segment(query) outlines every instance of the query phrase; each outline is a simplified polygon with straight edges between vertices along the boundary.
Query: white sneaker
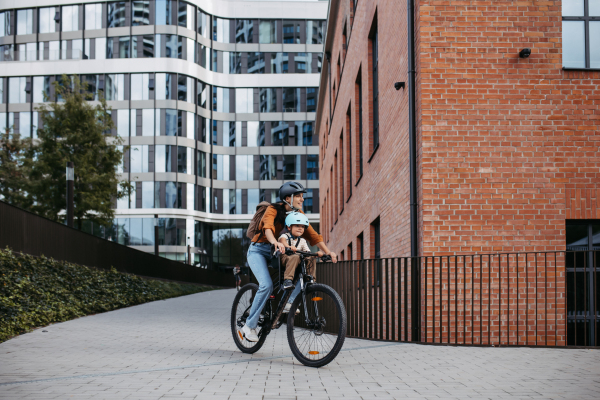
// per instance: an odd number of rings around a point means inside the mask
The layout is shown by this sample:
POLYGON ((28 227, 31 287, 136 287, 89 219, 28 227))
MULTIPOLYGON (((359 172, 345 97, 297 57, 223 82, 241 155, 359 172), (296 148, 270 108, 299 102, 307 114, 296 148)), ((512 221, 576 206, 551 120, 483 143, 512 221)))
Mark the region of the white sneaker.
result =
MULTIPOLYGON (((287 302, 284 308, 283 313, 289 313, 289 312, 291 308, 291 303, 287 302)), ((296 311, 296 315, 300 313, 300 311, 298 308, 296 311)))
POLYGON ((241 330, 242 335, 246 338, 245 339, 251 342, 258 342, 259 339, 256 332, 256 329, 252 329, 250 328, 246 325, 244 325, 241 330))

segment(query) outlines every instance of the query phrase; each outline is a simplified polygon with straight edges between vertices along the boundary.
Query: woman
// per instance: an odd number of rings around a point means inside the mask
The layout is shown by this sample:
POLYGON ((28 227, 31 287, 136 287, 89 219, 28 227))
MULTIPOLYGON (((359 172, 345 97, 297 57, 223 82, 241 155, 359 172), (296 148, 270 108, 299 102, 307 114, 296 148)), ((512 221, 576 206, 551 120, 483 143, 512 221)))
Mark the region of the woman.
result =
MULTIPOLYGON (((296 182, 288 182, 281 186, 279 190, 280 202, 271 204, 267 209, 259 225, 259 233, 252 239, 247 256, 248 263, 259 284, 259 288, 254 299, 249 315, 241 331, 248 341, 255 342, 259 340, 256 331, 260 314, 272 292, 273 286, 267 263, 272 259, 271 245, 281 252, 285 254, 285 246, 277 240, 285 225, 285 219, 288 213, 295 211, 302 212, 302 205, 304 201, 303 194, 307 192, 302 185, 296 182)), ((323 241, 322 237, 309 225, 302 235, 311 245, 315 245, 327 255, 331 256, 333 262, 337 263, 337 255, 329 250, 323 241)), ((300 285, 297 285, 290 298, 290 303, 295 298, 301 289, 300 285)))

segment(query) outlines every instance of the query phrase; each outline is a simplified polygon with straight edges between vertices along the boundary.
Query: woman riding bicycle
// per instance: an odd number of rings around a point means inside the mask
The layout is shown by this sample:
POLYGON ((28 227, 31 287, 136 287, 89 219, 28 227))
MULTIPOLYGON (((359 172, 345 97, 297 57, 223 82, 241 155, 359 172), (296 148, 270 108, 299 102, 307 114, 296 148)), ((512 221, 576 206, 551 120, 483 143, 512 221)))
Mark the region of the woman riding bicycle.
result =
MULTIPOLYGON (((250 268, 258 281, 259 287, 249 313, 246 323, 241 330, 247 341, 255 342, 259 340, 256 330, 260 315, 273 289, 273 283, 267 265, 274 255, 271 251, 271 244, 283 254, 285 250, 285 246, 277 240, 285 225, 286 215, 293 211, 302 212, 302 205, 304 201, 303 194, 307 192, 302 185, 296 182, 288 182, 280 187, 279 194, 280 202, 271 204, 265 212, 259 226, 259 233, 255 235, 247 253, 247 260, 250 268)), ((337 255, 329 250, 323 241, 322 237, 309 225, 302 236, 312 245, 316 245, 321 250, 332 258, 332 262, 337 263, 337 255)), ((292 302, 300 291, 301 286, 297 285, 288 302, 292 302)))

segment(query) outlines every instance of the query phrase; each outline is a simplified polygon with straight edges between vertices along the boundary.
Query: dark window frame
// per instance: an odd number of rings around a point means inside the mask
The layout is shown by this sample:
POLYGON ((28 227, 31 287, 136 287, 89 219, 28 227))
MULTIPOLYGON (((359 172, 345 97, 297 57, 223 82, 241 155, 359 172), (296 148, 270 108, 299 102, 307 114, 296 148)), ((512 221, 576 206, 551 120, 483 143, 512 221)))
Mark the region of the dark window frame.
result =
POLYGON ((585 59, 585 67, 563 67, 563 69, 568 70, 600 70, 600 68, 590 68, 590 48, 589 25, 589 21, 600 21, 600 16, 589 17, 589 0, 584 0, 584 16, 572 17, 574 16, 562 16, 562 10, 561 13, 562 21, 584 21, 585 59))
POLYGON ((359 147, 358 145, 359 172, 359 176, 355 185, 356 186, 360 181, 363 175, 363 118, 362 79, 361 75, 363 70, 360 68, 356 82, 358 94, 358 138, 357 136, 359 147))
POLYGON ((371 49, 371 66, 372 102, 371 106, 372 110, 372 150, 368 162, 370 162, 379 145, 379 112, 378 67, 378 39, 377 16, 375 16, 375 19, 369 40, 371 49))

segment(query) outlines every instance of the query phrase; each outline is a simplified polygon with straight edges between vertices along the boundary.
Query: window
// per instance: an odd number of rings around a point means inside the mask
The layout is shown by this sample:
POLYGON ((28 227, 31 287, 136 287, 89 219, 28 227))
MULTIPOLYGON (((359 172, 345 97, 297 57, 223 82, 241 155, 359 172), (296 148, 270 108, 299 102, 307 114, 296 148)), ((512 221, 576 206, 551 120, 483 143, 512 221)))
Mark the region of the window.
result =
POLYGON ((253 111, 254 100, 253 95, 253 88, 242 88, 240 89, 235 89, 235 99, 236 103, 235 112, 238 113, 252 113, 253 111))
POLYGON ((283 112, 300 112, 300 104, 301 106, 300 97, 300 88, 291 88, 287 87, 283 89, 283 112))
POLYGON ((271 73, 276 74, 281 74, 288 73, 289 69, 289 58, 288 53, 271 53, 271 73))
POLYGON ((379 109, 378 94, 379 96, 378 87, 378 39, 377 26, 374 26, 374 31, 371 36, 370 45, 371 49, 372 85, 372 110, 373 114, 372 119, 372 146, 371 151, 374 152, 377 148, 379 144, 379 109))
POLYGON ((85 29, 87 30, 98 29, 102 29, 102 4, 85 4, 85 29))
POLYGON ((301 180, 301 155, 283 155, 283 180, 301 180))
POLYGON ((194 22, 195 12, 194 7, 190 4, 181 1, 179 2, 178 19, 178 25, 193 31, 194 29, 194 22))
POLYGON ((178 100, 193 103, 194 101, 193 97, 194 91, 194 82, 193 78, 182 75, 178 75, 178 91, 177 98, 178 100))
POLYGON ((171 0, 157 0, 155 5, 156 9, 156 18, 155 16, 156 25, 173 25, 175 24, 173 20, 176 14, 176 2, 171 0))
POLYGON ((11 104, 23 103, 27 103, 26 96, 27 95, 26 90, 26 77, 11 77, 8 79, 9 83, 8 87, 9 89, 8 95, 9 99, 8 103, 11 104))
POLYGON ((130 158, 130 167, 129 172, 134 173, 144 173, 149 172, 149 145, 136 145, 134 146, 130 146, 129 152, 130 158))
POLYGON ((279 21, 275 20, 261 20, 259 27, 259 43, 263 43, 267 44, 272 43, 278 43, 277 38, 277 25, 279 21))
POLYGON ((231 88, 224 88, 213 86, 213 111, 221 112, 226 113, 233 112, 230 109, 230 94, 231 88))
POLYGON ((309 121, 296 121, 294 125, 296 141, 296 145, 301 146, 313 146, 313 122, 309 121))
POLYGON ((205 178, 207 177, 206 166, 206 153, 202 151, 197 151, 197 175, 200 177, 205 178))
POLYGON ((313 57, 308 55, 311 53, 296 53, 294 56, 294 73, 306 73, 308 72, 308 68, 309 60, 313 57))
POLYGON ((318 155, 307 155, 307 180, 318 180, 319 178, 319 174, 318 155))
POLYGON ((153 58, 155 54, 155 35, 141 35, 139 36, 132 36, 132 58, 153 58))
POLYGON ((322 20, 311 20, 306 22, 306 37, 307 35, 306 42, 308 44, 324 44, 324 37, 326 29, 326 21, 322 20))
POLYGON ((210 38, 210 15, 205 13, 200 9, 198 7, 197 18, 197 33, 206 38, 210 38))
POLYGON ((155 76, 155 86, 156 100, 172 100, 176 99, 176 93, 175 89, 176 75, 167 73, 156 73, 155 76))
POLYGON ((247 54, 247 73, 250 74, 261 73, 265 73, 265 65, 266 67, 265 58, 265 54, 262 52, 252 52, 247 54))
POLYGON ((277 88, 260 88, 259 97, 259 108, 261 113, 266 112, 277 112, 277 88))
POLYGON ((254 36, 255 22, 256 21, 252 20, 236 19, 236 43, 254 43, 255 41, 254 36))
POLYGON ((155 172, 160 173, 171 172, 175 172, 175 168, 174 161, 175 163, 174 152, 177 146, 164 145, 155 145, 155 172))
POLYGON ((106 100, 110 100, 119 101, 125 100, 125 80, 124 74, 108 74, 106 77, 105 88, 105 92, 106 100))
POLYGON ((132 26, 145 26, 150 25, 150 0, 134 0, 132 3, 132 26))
POLYGON ((234 24, 235 20, 226 19, 217 17, 213 17, 213 40, 224 43, 230 43, 235 41, 230 40, 231 32, 231 28, 234 24))
POLYGON ((37 76, 33 78, 33 103, 40 103, 44 102, 44 94, 49 98, 50 92, 50 76, 37 76))
POLYGON ((317 103, 318 99, 318 88, 307 88, 307 92, 306 101, 307 102, 306 107, 307 112, 316 112, 317 103))
POLYGON ((0 37, 7 36, 11 35, 11 11, 4 11, 0 12, 0 37))
POLYGON ((107 38, 107 59, 120 58, 130 58, 131 52, 131 45, 129 36, 125 36, 121 37, 113 37, 107 38))
POLYGON ((150 74, 131 74, 130 78, 131 86, 131 100, 150 100, 150 90, 149 88, 150 74))
POLYGON ((358 254, 357 254, 359 258, 357 259, 363 260, 364 258, 364 252, 363 237, 363 233, 360 233, 357 237, 357 250, 358 254))
POLYGON ((352 153, 352 137, 351 114, 351 105, 349 105, 346 116, 347 145, 346 154, 346 160, 347 180, 346 184, 348 189, 348 200, 352 194, 352 153))
POLYGON ((254 180, 254 155, 236 155, 235 158, 236 177, 236 181, 247 181, 254 180))
POLYGON ((177 146, 177 172, 182 173, 193 174, 192 164, 193 164, 193 149, 188 147, 182 146, 177 146))
POLYGON ((340 205, 340 215, 344 208, 344 198, 345 198, 344 194, 345 178, 344 165, 345 161, 344 156, 344 135, 342 130, 339 141, 339 159, 337 162, 339 163, 337 168, 339 169, 339 182, 338 180, 340 199, 339 197, 340 205))
POLYGON ((58 25, 54 19, 58 8, 52 7, 46 8, 39 8, 39 33, 52 33, 57 31, 57 25, 58 25))
POLYGON ((347 260, 350 260, 350 262, 353 258, 353 247, 352 242, 350 242, 347 247, 347 251, 346 252, 347 256, 347 260))
POLYGON ((283 20, 283 43, 294 43, 298 44, 303 43, 301 36, 302 28, 304 24, 304 21, 290 20, 283 20))
POLYGON ((128 26, 128 22, 126 16, 126 9, 128 2, 123 1, 119 2, 114 2, 108 3, 107 14, 107 22, 108 28, 123 27, 128 26))
POLYGON ((342 45, 343 49, 342 49, 344 64, 345 62, 346 56, 348 48, 348 43, 347 28, 347 24, 344 25, 344 26, 342 38, 343 39, 343 43, 342 45))
POLYGON ((562 7, 563 54, 563 68, 600 68, 600 1, 596 0, 562 0, 562 7))
POLYGON ((17 12, 17 25, 16 34, 19 35, 30 34, 34 33, 33 24, 33 9, 18 9, 17 12))
POLYGON ((79 5, 73 5, 71 6, 63 6, 62 9, 61 21, 62 23, 62 32, 73 31, 79 31, 79 5))
POLYGON ((362 100, 362 92, 361 73, 361 69, 359 71, 355 86, 356 98, 357 96, 356 102, 358 105, 356 119, 358 123, 358 129, 357 144, 358 152, 357 156, 358 160, 359 174, 358 178, 359 180, 363 173, 363 125, 362 121, 363 117, 362 100))

